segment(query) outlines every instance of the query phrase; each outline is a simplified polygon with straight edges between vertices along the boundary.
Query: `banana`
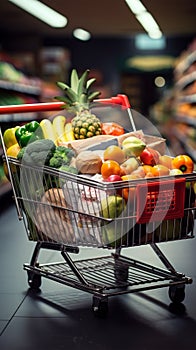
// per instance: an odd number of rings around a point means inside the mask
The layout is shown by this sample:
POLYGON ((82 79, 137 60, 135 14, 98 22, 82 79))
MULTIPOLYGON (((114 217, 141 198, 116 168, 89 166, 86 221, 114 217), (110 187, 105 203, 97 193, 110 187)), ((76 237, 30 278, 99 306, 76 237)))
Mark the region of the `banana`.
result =
POLYGON ((48 119, 43 119, 40 123, 41 129, 42 127, 43 134, 45 139, 49 139, 53 141, 56 145, 56 137, 53 126, 50 120, 48 119))
POLYGON ((54 132, 56 135, 57 139, 57 143, 66 142, 66 137, 64 127, 65 129, 66 117, 62 115, 57 115, 59 116, 54 117, 52 124, 53 126, 54 132))
POLYGON ((65 129, 65 134, 67 142, 70 141, 76 140, 75 139, 74 134, 71 122, 67 123, 66 123, 65 127, 64 131, 65 129))

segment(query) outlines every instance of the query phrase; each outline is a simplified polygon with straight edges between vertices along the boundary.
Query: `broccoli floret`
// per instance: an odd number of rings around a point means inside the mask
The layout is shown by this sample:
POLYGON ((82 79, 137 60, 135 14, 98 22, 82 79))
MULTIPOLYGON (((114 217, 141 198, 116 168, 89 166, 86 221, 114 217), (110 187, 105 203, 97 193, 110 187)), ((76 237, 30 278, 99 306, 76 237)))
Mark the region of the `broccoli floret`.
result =
POLYGON ((49 165, 49 161, 53 155, 55 151, 56 147, 53 141, 48 139, 44 139, 40 140, 37 140, 32 143, 28 144, 24 149, 22 156, 22 162, 23 162, 30 165, 39 165, 37 166, 49 165))
POLYGON ((57 170, 62 171, 69 172, 74 174, 78 174, 78 172, 77 168, 73 167, 74 166, 63 165, 57 170))
POLYGON ((61 146, 57 146, 55 151, 49 162, 50 167, 59 168, 63 165, 69 165, 72 158, 75 154, 73 150, 67 147, 61 146))

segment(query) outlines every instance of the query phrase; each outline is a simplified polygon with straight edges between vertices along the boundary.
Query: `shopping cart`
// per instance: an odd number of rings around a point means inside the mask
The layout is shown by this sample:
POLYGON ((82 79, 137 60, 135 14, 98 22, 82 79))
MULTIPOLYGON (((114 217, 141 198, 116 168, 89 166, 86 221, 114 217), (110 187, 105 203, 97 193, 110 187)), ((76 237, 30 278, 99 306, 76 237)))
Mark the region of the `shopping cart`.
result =
MULTIPOLYGON (((170 300, 176 304, 181 303, 185 297, 185 284, 192 284, 192 279, 184 274, 177 272, 161 250, 159 243, 190 239, 194 237, 195 197, 193 186, 196 179, 196 173, 154 178, 129 180, 110 183, 101 181, 97 178, 73 174, 45 166, 28 165, 6 155, 6 151, 1 131, 0 135, 4 152, 4 161, 7 167, 19 220, 23 220, 29 240, 36 242, 30 263, 25 263, 23 268, 27 271, 29 287, 33 290, 38 290, 41 285, 42 276, 56 282, 93 294, 92 308, 94 313, 99 316, 107 315, 109 297, 164 287, 168 287, 170 300), (149 245, 163 264, 162 268, 151 265, 122 254, 122 250, 135 247, 141 245, 149 245), (59 251, 63 259, 59 262, 45 263, 40 262, 41 249, 59 251), (108 254, 84 259, 74 257, 85 247, 105 249, 108 254), (102 202, 107 203, 112 196, 114 212, 111 216, 103 212, 102 202), (134 194, 127 203, 119 199, 123 189, 127 189, 134 194), (120 205, 120 216, 118 211, 120 205)), ((62 102, 57 102, 26 105, 0 107, 0 114, 52 111, 57 114, 62 111, 62 102)), ((136 130, 127 96, 119 95, 110 99, 98 100, 102 107, 110 103, 127 112, 132 128, 136 130)))

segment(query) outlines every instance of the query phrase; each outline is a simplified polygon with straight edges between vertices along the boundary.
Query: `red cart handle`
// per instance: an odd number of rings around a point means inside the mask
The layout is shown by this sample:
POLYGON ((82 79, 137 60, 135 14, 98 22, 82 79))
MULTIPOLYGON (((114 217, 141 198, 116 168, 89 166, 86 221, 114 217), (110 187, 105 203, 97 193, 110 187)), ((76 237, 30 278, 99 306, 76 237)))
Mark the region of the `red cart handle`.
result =
MULTIPOLYGON (((4 114, 23 113, 49 111, 57 111, 62 109, 65 104, 63 103, 65 102, 51 102, 47 103, 43 103, 25 104, 16 105, 0 106, 0 114, 4 114)), ((96 102, 105 103, 118 104, 128 109, 130 106, 129 101, 126 95, 124 95, 118 94, 117 96, 105 99, 98 99, 94 101, 96 102)))
POLYGON ((127 96, 123 94, 118 94, 117 96, 109 98, 103 99, 98 99, 93 102, 97 102, 111 104, 118 104, 122 106, 123 107, 127 108, 127 109, 131 107, 127 96))

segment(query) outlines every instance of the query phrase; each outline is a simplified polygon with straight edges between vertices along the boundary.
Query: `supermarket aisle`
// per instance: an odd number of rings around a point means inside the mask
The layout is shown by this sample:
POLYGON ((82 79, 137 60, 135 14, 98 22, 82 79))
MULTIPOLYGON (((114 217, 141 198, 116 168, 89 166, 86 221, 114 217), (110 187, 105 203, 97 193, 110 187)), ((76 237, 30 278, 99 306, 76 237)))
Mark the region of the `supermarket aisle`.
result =
MULTIPOLYGON (((32 294, 28 289, 26 272, 22 270, 22 265, 30 259, 34 243, 28 241, 24 230, 23 223, 18 221, 14 205, 10 205, 0 216, 0 297, 0 349, 7 350, 61 349, 74 350, 107 350, 126 349, 130 347, 135 350, 169 349, 178 348, 178 350, 195 349, 196 336, 195 332, 196 326, 196 266, 195 262, 196 240, 184 241, 162 244, 162 248, 169 260, 173 263, 177 270, 185 273, 193 278, 193 284, 186 286, 186 298, 181 310, 176 311, 172 310, 166 289, 164 288, 135 295, 123 295, 109 299, 109 313, 106 319, 96 319, 91 311, 92 295, 49 281, 43 280, 40 293, 32 294)), ((125 254, 131 254, 135 258, 155 264, 159 263, 148 246, 129 249, 125 254)), ((59 253, 49 252, 48 256, 43 254, 43 259, 49 262, 59 260, 59 253)), ((97 254, 105 254, 105 252, 86 248, 83 252, 84 257, 97 254)))

